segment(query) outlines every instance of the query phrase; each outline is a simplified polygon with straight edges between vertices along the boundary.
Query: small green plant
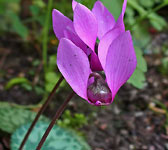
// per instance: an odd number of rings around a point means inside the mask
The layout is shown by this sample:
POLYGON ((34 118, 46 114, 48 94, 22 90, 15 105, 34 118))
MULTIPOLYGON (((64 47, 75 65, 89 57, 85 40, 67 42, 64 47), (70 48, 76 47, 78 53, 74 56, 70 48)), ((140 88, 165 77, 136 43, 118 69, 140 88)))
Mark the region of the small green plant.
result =
POLYGON ((162 7, 163 7, 168 4, 166 3, 168 2, 161 0, 150 0, 146 1, 142 0, 128 0, 128 12, 127 14, 129 19, 126 22, 129 24, 135 24, 137 22, 136 18, 148 19, 149 23, 156 29, 159 31, 163 29, 166 25, 167 24, 164 18, 158 15, 155 11, 156 11, 162 7), (139 16, 136 16, 136 13, 137 11, 139 16), (155 4, 156 6, 154 9, 155 4))
POLYGON ((28 90, 32 90, 32 86, 31 83, 27 78, 23 77, 16 77, 14 78, 13 78, 7 82, 6 86, 5 87, 6 91, 7 90, 11 88, 16 85, 20 85, 26 89, 28 90))
MULTIPOLYGON (((67 130, 55 125, 51 132, 50 133, 41 150, 91 150, 89 146, 85 141, 84 139, 77 135, 72 131, 67 130)), ((43 135, 49 124, 45 122, 39 122, 35 127, 30 136, 24 147, 24 150, 34 150, 36 147, 39 141, 43 135)), ((18 148, 26 132, 29 128, 30 124, 26 124, 28 125, 25 125, 16 130, 16 132, 12 135, 11 142, 11 150, 18 150, 18 148)))
POLYGON ((88 124, 88 119, 84 116, 86 115, 79 113, 75 113, 73 116, 69 110, 66 110, 64 114, 62 116, 62 120, 58 120, 57 123, 58 125, 65 128, 69 128, 76 129, 76 130, 82 127, 83 127, 83 126, 88 124))

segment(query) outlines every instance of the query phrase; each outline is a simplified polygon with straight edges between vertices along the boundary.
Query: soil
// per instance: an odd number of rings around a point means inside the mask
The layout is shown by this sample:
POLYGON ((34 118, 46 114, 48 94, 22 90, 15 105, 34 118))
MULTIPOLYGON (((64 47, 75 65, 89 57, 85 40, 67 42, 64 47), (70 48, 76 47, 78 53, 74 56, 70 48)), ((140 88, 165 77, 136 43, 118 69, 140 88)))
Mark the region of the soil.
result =
MULTIPOLYGON (((154 106, 154 100, 158 100, 168 106, 168 76, 164 76, 159 72, 160 60, 160 53, 152 53, 145 55, 148 65, 148 71, 146 74, 147 80, 144 89, 140 90, 127 84, 121 88, 115 101, 110 106, 104 107, 95 107, 90 105, 85 101, 76 96, 73 99, 70 103, 67 109, 69 109, 73 112, 80 112, 91 118, 88 125, 84 126, 80 131, 84 132, 88 142, 92 149, 93 150, 168 150, 168 134, 165 127, 165 121, 166 119, 164 113, 160 112, 161 108, 154 106)), ((23 44, 22 41, 16 42, 17 41, 4 42, 8 39, 4 39, 0 38, 0 65, 1 69, 0 74, 0 101, 6 101, 24 105, 33 104, 37 104, 41 99, 43 95, 38 95, 33 91, 29 91, 25 90, 19 86, 15 86, 8 90, 3 89, 9 79, 19 76, 26 77, 33 82, 34 78, 27 73, 31 70, 37 71, 38 67, 32 66, 32 61, 40 57, 38 51, 36 51, 34 47, 28 47, 23 44)), ((60 93, 55 96, 52 103, 45 113, 47 116, 52 117, 57 108, 70 91, 60 91, 60 93)), ((4 150, 9 149, 8 139, 1 137, 0 142, 0 150, 4 150)), ((162 38, 163 34, 159 34, 154 37, 152 44, 154 43, 161 46, 162 42, 157 44, 157 40, 162 38)), ((164 36, 168 41, 168 34, 164 34, 164 36)), ((42 70, 38 70, 39 74, 42 73, 42 70)), ((43 82, 39 80, 38 82, 43 82)))

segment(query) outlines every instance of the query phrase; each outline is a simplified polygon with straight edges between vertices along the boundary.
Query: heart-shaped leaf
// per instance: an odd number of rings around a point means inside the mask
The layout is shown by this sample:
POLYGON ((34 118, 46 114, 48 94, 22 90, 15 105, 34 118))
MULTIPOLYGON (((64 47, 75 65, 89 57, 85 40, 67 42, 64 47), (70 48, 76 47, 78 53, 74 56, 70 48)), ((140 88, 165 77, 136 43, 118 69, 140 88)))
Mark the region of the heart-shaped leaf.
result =
MULTIPOLYGON (((60 127, 55 125, 51 131, 44 144, 41 150, 90 150, 90 148, 86 142, 79 136, 74 133, 74 132, 60 127)), ((45 122, 40 122, 38 123, 37 123, 32 132, 29 138, 24 147, 24 150, 35 150, 40 140, 47 128, 49 124, 45 122)), ((12 135, 11 142, 11 150, 18 150, 18 148, 20 144, 30 125, 31 124, 27 124, 16 130, 16 132, 12 135)))
MULTIPOLYGON (((34 119, 36 115, 36 113, 34 112, 23 109, 18 109, 20 108, 13 107, 9 104, 0 104, 0 130, 4 131, 8 133, 12 133, 19 127, 29 122, 32 122, 34 119)), ((43 115, 40 119, 40 120, 47 121, 49 120, 45 117, 43 115)))

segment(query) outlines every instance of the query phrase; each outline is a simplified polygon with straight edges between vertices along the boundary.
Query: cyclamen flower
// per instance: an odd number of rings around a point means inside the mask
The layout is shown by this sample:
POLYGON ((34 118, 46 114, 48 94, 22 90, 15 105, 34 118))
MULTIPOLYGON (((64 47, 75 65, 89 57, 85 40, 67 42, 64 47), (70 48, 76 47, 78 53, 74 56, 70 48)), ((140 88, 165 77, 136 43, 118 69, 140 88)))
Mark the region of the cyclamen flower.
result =
POLYGON ((53 10, 53 27, 56 37, 60 40, 57 53, 57 64, 60 71, 66 80, 75 92, 81 97, 89 102, 90 104, 98 106, 101 105, 107 105, 112 103, 114 99, 116 94, 121 86, 128 80, 133 73, 136 67, 137 62, 130 31, 125 31, 125 28, 123 20, 127 2, 127 0, 124 1, 121 14, 116 22, 112 14, 108 10, 100 1, 96 1, 92 10, 90 10, 83 5, 73 0, 72 3, 73 13, 74 11, 73 22, 56 9, 53 10), (97 37, 100 42, 96 43, 97 37), (102 74, 106 77, 104 79, 102 74))

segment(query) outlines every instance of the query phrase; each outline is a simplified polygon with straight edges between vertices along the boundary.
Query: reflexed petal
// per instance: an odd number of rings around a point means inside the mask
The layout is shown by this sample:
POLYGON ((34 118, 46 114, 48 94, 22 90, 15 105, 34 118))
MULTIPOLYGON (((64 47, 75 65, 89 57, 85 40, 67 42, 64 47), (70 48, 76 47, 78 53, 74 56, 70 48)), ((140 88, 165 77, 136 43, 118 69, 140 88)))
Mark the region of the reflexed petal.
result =
POLYGON ((98 36, 100 40, 105 34, 106 33, 111 29, 112 29, 115 23, 115 20, 113 16, 112 15, 104 5, 99 1, 97 1, 94 6, 92 10, 92 11, 97 19, 98 23, 98 36))
POLYGON ((98 26, 96 18, 92 12, 86 7, 83 5, 78 3, 75 8, 74 13, 74 27, 76 32, 81 39, 93 50, 94 50, 94 48, 97 36, 98 28, 98 26))
POLYGON ((123 21, 124 17, 124 16, 127 4, 127 0, 124 0, 124 1, 121 14, 118 19, 114 27, 115 28, 119 27, 122 28, 123 31, 125 31, 124 19, 123 21))
POLYGON ((118 37, 118 38, 113 41, 109 48, 107 55, 107 59, 105 68, 104 72, 105 71, 106 78, 108 85, 111 90, 112 94, 112 96, 113 100, 115 96, 120 87, 128 80, 134 71, 136 67, 137 62, 135 52, 133 46, 132 38, 130 32, 128 31, 123 33, 118 37))
POLYGON ((92 71, 102 71, 103 70, 100 62, 98 57, 94 51, 93 50, 90 56, 90 64, 92 71))
POLYGON ((57 64, 60 71, 66 80, 75 92, 80 96, 85 99, 87 99, 87 90, 88 80, 90 73, 90 68, 88 59, 85 53, 78 47, 69 40, 64 38, 63 37, 60 41, 58 48, 57 57, 57 64))
POLYGON ((123 31, 119 28, 114 28, 116 29, 113 29, 107 33, 105 35, 100 41, 98 48, 98 56, 100 61, 103 68, 105 68, 106 60, 106 58, 109 46, 110 46, 114 39, 115 40, 122 32, 123 31))
POLYGON ((80 48, 87 54, 87 46, 79 37, 75 32, 74 28, 71 28, 67 27, 64 31, 65 38, 67 38, 73 42, 74 44, 80 48))
POLYGON ((74 0, 72 0, 72 4, 73 12, 75 8, 78 3, 79 2, 77 2, 74 0))
POLYGON ((62 13, 55 9, 54 9, 52 13, 53 27, 54 32, 56 36, 59 40, 63 37, 64 37, 64 31, 67 26, 72 26, 72 21, 68 18, 62 14, 62 13))
POLYGON ((127 3, 127 0, 124 0, 122 8, 122 13, 121 14, 123 18, 126 10, 127 3))

